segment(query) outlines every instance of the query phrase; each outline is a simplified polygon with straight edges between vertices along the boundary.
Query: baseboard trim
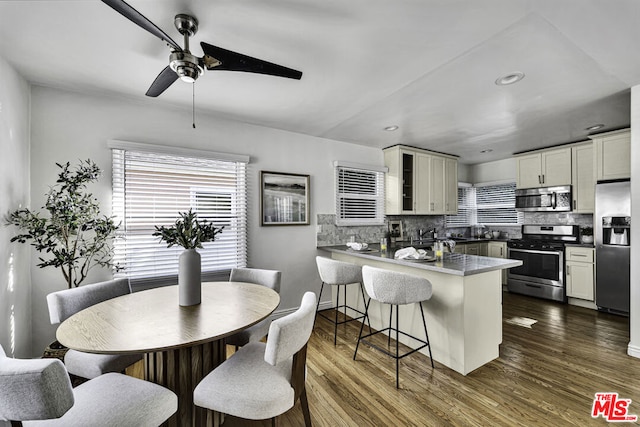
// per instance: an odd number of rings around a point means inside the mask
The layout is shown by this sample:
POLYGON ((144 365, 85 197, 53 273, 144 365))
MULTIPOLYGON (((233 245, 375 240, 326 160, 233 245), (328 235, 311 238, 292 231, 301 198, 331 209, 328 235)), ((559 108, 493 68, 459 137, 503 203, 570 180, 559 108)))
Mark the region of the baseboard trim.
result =
POLYGON ((639 346, 635 346, 630 343, 629 343, 628 347, 627 352, 628 355, 636 358, 640 358, 640 348, 639 346))

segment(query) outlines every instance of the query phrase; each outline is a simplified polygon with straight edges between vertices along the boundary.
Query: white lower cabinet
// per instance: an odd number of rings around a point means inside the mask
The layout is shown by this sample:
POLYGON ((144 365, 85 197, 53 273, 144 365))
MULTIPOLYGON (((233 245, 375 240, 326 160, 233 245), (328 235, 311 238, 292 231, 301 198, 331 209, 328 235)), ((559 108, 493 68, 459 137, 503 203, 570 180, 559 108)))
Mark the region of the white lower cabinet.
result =
POLYGON ((480 242, 476 243, 464 243, 456 244, 453 252, 458 253, 469 255, 483 256, 487 256, 487 243, 480 242))
MULTIPOLYGON (((488 242, 488 256, 496 258, 507 258, 507 246, 506 242, 488 242)), ((502 273, 502 284, 505 285, 507 284, 507 270, 503 268, 502 273)))
POLYGON ((575 247, 567 246, 566 251, 565 271, 566 281, 566 291, 567 297, 577 298, 590 301, 594 301, 594 249, 586 247, 575 247))

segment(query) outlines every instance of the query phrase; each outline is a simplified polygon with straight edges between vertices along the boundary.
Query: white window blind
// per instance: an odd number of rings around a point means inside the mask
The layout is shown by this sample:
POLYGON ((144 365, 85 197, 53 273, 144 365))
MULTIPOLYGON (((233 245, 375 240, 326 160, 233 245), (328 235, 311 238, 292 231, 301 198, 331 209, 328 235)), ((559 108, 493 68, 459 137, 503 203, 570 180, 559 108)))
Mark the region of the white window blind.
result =
POLYGON ((458 201, 459 207, 457 215, 447 215, 445 219, 446 227, 464 227, 476 224, 493 225, 511 225, 522 224, 523 220, 523 214, 515 210, 515 183, 501 183, 497 184, 481 184, 474 187, 460 186, 458 189, 458 201))
POLYGON ((384 225, 384 171, 373 168, 369 169, 365 167, 352 166, 336 163, 335 167, 336 225, 343 226, 370 225, 384 225))
POLYGON ((502 183, 504 184, 482 185, 476 187, 476 205, 477 223, 489 225, 511 225, 520 224, 523 222, 522 213, 515 210, 515 193, 516 183, 502 183))
POLYGON ((177 246, 168 249, 165 243, 152 236, 156 226, 171 226, 179 216, 178 213, 193 209, 199 218, 206 219, 218 227, 224 226, 222 233, 218 234, 215 241, 204 243, 203 248, 198 250, 201 255, 203 280, 213 280, 225 277, 232 268, 246 266, 247 251, 246 162, 232 161, 113 148, 113 213, 122 224, 114 243, 114 261, 125 269, 114 275, 129 277, 135 289, 177 283, 178 257, 184 248, 177 246))
POLYGON ((469 185, 460 185, 458 188, 458 213, 455 215, 445 215, 445 226, 450 228, 457 227, 465 227, 473 225, 475 222, 475 188, 469 185))

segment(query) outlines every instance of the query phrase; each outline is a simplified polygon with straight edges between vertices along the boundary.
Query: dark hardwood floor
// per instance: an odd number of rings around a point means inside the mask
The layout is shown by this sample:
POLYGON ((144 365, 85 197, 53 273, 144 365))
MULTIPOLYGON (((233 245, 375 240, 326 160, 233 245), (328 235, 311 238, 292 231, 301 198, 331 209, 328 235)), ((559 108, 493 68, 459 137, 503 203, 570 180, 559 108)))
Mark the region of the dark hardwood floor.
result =
MULTIPOLYGON (((367 346, 360 346, 357 362, 352 359, 360 323, 354 322, 339 327, 337 347, 333 345, 333 325, 318 315, 309 345, 307 389, 312 420, 315 426, 581 426, 609 424, 602 418, 594 419, 590 415, 595 392, 617 392, 621 398, 631 399, 629 414, 640 415, 640 360, 626 355, 629 336, 628 318, 598 312, 587 309, 506 293, 503 302, 503 320, 519 317, 535 319, 537 323, 528 328, 503 322, 503 339, 499 358, 465 376, 459 374, 436 362, 436 367, 432 370, 428 357, 417 353, 402 359, 400 367, 400 389, 396 391, 394 360, 367 346)), ((282 426, 304 426, 301 409, 298 404, 279 419, 282 426)), ((224 426, 271 425, 266 422, 250 422, 227 416, 224 426)))

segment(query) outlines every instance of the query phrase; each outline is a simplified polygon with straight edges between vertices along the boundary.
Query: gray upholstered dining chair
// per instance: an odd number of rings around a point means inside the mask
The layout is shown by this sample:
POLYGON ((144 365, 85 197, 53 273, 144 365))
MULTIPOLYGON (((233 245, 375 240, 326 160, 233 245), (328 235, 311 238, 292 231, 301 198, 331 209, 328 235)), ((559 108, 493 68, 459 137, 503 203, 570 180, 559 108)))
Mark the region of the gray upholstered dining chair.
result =
MULTIPOLYGON (((229 281, 236 282, 246 282, 265 286, 279 293, 281 282, 281 271, 250 268, 235 268, 231 270, 229 281)), ((240 347, 252 341, 259 341, 267 335, 271 323, 271 319, 267 318, 252 326, 226 338, 226 344, 240 347)))
POLYGON ((7 357, 0 345, 0 420, 8 420, 13 425, 56 427, 81 426, 142 426, 155 427, 163 423, 177 411, 177 396, 171 391, 159 385, 117 373, 109 373, 86 382, 73 389, 67 372, 62 362, 57 359, 16 359, 7 357))
MULTIPOLYGON (((113 298, 131 293, 129 281, 126 277, 92 284, 85 285, 70 289, 54 292, 47 295, 47 300, 51 324, 59 324, 77 312, 96 304, 113 298)), ((68 372, 81 378, 91 379, 108 372, 122 372, 129 366, 142 359, 142 354, 122 355, 90 354, 70 349, 64 356, 64 362, 68 372)))
POLYGON ((399 388, 399 360, 423 348, 428 347, 432 368, 434 367, 422 302, 430 299, 432 295, 432 285, 430 281, 424 278, 408 274, 367 266, 362 266, 362 274, 365 288, 370 298, 365 309, 365 316, 368 317, 369 307, 371 300, 390 305, 389 327, 377 331, 363 336, 364 321, 361 327, 358 340, 353 358, 355 360, 360 342, 372 336, 389 330, 387 347, 390 347, 391 333, 395 330, 395 354, 383 348, 373 345, 373 347, 392 357, 396 360, 396 388, 399 388), (399 330, 399 305, 415 304, 419 305, 425 333, 425 339, 415 337, 399 330), (399 333, 420 343, 421 345, 401 355, 399 353, 399 333), (395 306, 395 329, 391 324, 395 306))
POLYGON ((277 425, 277 417, 292 408, 300 398, 306 427, 312 426, 305 387, 307 343, 314 327, 316 298, 313 292, 306 292, 297 311, 272 322, 269 331, 267 342, 252 342, 244 346, 205 377, 194 389, 194 403, 198 406, 244 419, 259 420, 272 418, 272 425, 277 425))
POLYGON ((318 272, 322 281, 321 289, 319 295, 316 310, 318 314, 334 324, 334 345, 337 345, 337 331, 338 325, 362 319, 365 321, 365 313, 347 304, 346 297, 346 286, 353 284, 359 284, 364 305, 366 306, 365 294, 362 283, 362 279, 361 266, 324 257, 317 256, 316 260, 318 272), (320 301, 325 284, 337 287, 335 306, 332 309, 334 313, 333 319, 323 313, 325 310, 319 310, 320 301), (345 320, 339 321, 338 315, 340 308, 344 308, 345 320), (347 309, 360 315, 352 318, 347 318, 347 309), (343 288, 343 304, 340 306, 340 289, 343 288))

